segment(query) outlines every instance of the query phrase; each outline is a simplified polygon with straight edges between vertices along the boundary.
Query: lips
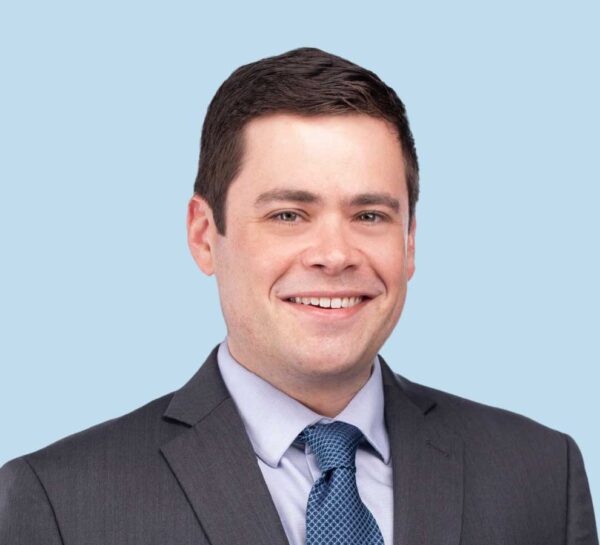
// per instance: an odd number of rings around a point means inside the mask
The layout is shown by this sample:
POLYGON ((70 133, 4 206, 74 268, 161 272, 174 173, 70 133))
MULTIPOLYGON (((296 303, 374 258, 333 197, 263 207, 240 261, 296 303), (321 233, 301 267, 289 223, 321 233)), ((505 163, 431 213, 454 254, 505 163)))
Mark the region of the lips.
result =
POLYGON ((346 308, 351 308, 361 303, 367 296, 351 296, 325 297, 312 296, 308 297, 291 297, 286 300, 292 303, 312 306, 322 308, 329 308, 333 309, 346 308))
POLYGON ((296 295, 282 299, 286 305, 294 314, 302 319, 314 320, 322 326, 332 325, 336 323, 342 324, 360 314, 362 310, 373 298, 366 295, 358 295, 355 291, 352 295, 346 294, 327 294, 327 296, 322 294, 309 294, 296 295), (312 304, 314 300, 316 304, 312 304))

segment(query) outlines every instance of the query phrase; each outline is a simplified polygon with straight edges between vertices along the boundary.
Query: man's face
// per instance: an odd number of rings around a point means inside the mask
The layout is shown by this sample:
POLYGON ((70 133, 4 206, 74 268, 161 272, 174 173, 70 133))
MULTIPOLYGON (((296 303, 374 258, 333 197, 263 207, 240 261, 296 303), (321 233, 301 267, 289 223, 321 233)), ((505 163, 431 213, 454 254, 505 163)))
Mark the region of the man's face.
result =
POLYGON ((217 233, 209 211, 201 236, 194 234, 194 213, 203 206, 199 196, 190 202, 190 246, 203 272, 216 274, 222 308, 228 331, 228 344, 233 357, 259 374, 292 381, 301 378, 325 379, 364 372, 397 323, 405 300, 407 283, 414 271, 414 226, 408 227, 408 205, 404 160, 395 130, 385 121, 364 115, 303 117, 287 113, 253 119, 244 129, 245 149, 241 170, 229 188, 226 206, 226 236, 217 233), (200 239, 206 242, 201 257, 193 245, 200 239))

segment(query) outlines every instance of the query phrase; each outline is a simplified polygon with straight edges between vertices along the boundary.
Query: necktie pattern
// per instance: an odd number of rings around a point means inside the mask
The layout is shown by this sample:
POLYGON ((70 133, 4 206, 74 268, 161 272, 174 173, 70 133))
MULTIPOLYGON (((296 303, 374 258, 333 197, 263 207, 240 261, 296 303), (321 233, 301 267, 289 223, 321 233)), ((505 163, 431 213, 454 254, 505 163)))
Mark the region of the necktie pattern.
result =
POLYGON ((309 445, 313 451, 322 474, 312 487, 308 499, 306 521, 306 545, 384 545, 382 534, 373 516, 362 501, 357 488, 355 458, 357 448, 363 437, 362 432, 354 426, 343 422, 334 422, 330 424, 318 424, 306 427, 298 436, 298 440, 309 445))

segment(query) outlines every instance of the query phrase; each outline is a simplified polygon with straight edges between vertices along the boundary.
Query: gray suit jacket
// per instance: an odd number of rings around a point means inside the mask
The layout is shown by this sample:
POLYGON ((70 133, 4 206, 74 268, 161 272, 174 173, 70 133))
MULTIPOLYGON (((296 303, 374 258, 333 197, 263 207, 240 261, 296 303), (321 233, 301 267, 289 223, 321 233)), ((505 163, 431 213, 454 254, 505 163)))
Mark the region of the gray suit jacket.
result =
MULTIPOLYGON (((37 452, 8 462, 0 471, 0 545, 286 545, 286 537, 237 410, 222 381, 217 365, 216 348, 193 378, 179 391, 161 398, 129 414, 61 440, 37 452)), ((382 361, 386 419, 392 452, 394 489, 394 544, 399 545, 598 545, 591 498, 581 455, 572 438, 507 411, 488 407, 413 383, 397 375, 382 361)))

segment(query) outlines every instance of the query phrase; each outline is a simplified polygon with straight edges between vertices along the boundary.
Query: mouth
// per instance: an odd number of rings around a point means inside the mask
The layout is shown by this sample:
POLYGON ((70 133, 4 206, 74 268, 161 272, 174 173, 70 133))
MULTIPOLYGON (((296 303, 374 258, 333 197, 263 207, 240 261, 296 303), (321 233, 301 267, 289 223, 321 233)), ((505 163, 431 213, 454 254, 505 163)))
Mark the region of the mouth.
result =
POLYGON ((363 296, 331 297, 316 297, 312 296, 308 297, 291 297, 286 299, 286 301, 291 303, 320 308, 325 309, 341 309, 352 308, 358 305, 370 297, 362 295, 363 296))
POLYGON ((295 314, 302 319, 316 320, 321 325, 337 323, 344 323, 348 320, 359 314, 373 298, 367 295, 345 294, 341 294, 333 296, 326 296, 307 294, 289 297, 282 299, 295 314))

